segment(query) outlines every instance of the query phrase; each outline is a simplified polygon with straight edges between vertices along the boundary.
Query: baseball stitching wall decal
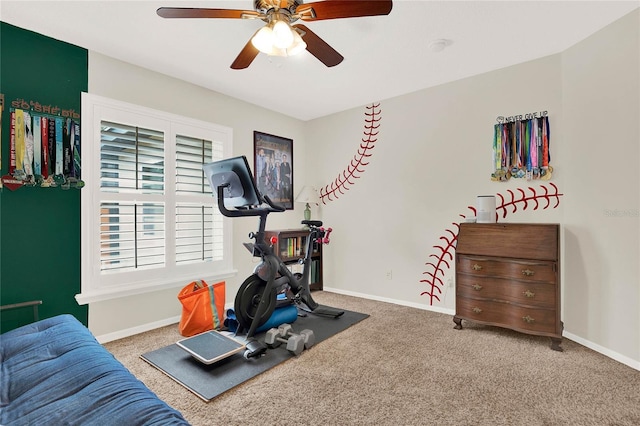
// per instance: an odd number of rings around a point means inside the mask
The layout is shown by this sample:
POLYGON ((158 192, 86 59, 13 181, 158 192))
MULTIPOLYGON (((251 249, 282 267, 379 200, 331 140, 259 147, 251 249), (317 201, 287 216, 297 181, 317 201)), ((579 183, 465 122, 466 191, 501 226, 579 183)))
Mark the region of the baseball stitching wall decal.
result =
MULTIPOLYGON (((460 224, 453 222, 454 229, 446 229, 444 235, 440 236, 441 244, 432 246, 437 251, 428 257, 435 260, 424 263, 430 268, 422 274, 428 277, 419 281, 425 283, 428 289, 419 294, 423 296, 429 296, 431 306, 435 300, 440 301, 439 295, 442 294, 444 271, 451 268, 451 263, 454 259, 454 255, 460 224)), ((506 218, 509 212, 516 213, 519 207, 524 211, 531 207, 536 211, 541 205, 543 210, 549 208, 554 203, 552 208, 557 208, 560 203, 560 197, 565 194, 559 193, 556 185, 549 181, 550 188, 542 184, 538 190, 531 187, 525 189, 517 188, 515 192, 507 189, 508 194, 507 198, 500 193, 496 194, 500 201, 496 208, 496 216, 506 218)), ((467 206, 476 216, 476 210, 475 206, 467 206)), ((466 215, 460 214, 461 219, 465 219, 466 215)))
POLYGON ((349 189, 365 170, 365 168, 369 163, 368 159, 373 155, 371 151, 374 147, 377 139, 380 118, 380 103, 365 107, 364 137, 362 138, 359 146, 357 152, 347 167, 338 175, 334 181, 320 189, 320 197, 324 205, 329 201, 335 201, 349 189))

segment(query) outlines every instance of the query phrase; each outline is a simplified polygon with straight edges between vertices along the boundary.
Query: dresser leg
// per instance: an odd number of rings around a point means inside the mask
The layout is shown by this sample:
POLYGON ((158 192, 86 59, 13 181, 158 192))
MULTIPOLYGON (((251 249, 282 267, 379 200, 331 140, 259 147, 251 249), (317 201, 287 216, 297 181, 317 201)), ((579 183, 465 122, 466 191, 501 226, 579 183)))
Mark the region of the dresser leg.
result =
POLYGON ((562 343, 562 339, 560 338, 551 338, 551 344, 550 348, 553 350, 561 352, 563 352, 563 348, 559 345, 562 343))
POLYGON ((461 328, 462 330, 462 319, 455 316, 453 317, 453 321, 456 325, 455 324, 454 329, 460 330, 461 328))

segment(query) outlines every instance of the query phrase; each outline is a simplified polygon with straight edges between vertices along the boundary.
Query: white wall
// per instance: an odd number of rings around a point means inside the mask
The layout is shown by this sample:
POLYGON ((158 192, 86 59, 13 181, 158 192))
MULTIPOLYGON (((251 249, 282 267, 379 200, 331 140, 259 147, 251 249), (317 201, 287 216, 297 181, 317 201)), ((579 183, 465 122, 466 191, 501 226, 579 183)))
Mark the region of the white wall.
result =
MULTIPOLYGON (((321 207, 322 219, 335 230, 331 244, 325 251, 325 286, 345 293, 358 294, 453 313, 455 291, 446 284, 453 275, 453 263, 445 271, 440 302, 420 295, 426 288, 420 283, 431 255, 440 253, 432 246, 447 243, 439 238, 456 229, 451 223, 460 221, 459 213, 468 215, 477 195, 503 193, 509 189, 548 186, 544 181, 489 182, 493 128, 496 117, 546 110, 550 116, 553 181, 563 195, 557 208, 520 210, 500 220, 506 222, 550 222, 563 224, 562 284, 563 288, 562 312, 566 335, 640 369, 639 273, 638 196, 640 190, 638 174, 638 95, 638 10, 564 53, 381 102, 381 119, 378 140, 367 170, 344 196, 321 207), (629 212, 623 217, 607 217, 607 210, 629 212), (385 279, 388 270, 392 270, 392 280, 385 279)), ((357 150, 364 122, 364 107, 307 122, 307 142, 320 149, 314 150, 314 183, 321 186, 330 182, 346 166, 357 150)))
POLYGON ((565 232, 565 260, 564 265, 565 311, 564 315, 566 330, 579 338, 640 362, 640 277, 638 263, 640 256, 640 177, 639 173, 640 105, 640 11, 637 10, 564 52, 562 56, 562 80, 564 119, 564 133, 567 141, 566 158, 566 193, 564 222, 565 232))

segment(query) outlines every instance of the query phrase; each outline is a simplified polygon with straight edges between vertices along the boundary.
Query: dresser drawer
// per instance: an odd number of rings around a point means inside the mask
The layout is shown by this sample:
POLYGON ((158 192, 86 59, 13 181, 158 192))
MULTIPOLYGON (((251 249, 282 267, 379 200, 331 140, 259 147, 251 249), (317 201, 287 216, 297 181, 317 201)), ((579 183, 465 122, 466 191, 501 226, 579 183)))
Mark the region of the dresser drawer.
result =
POLYGON ((515 280, 553 283, 557 283, 557 270, 555 262, 519 260, 514 259, 506 260, 494 258, 466 256, 461 255, 456 257, 456 271, 460 274, 467 274, 481 277, 485 276, 506 278, 515 280))
POLYGON ((485 256, 542 260, 554 261, 558 259, 559 247, 559 225, 555 224, 499 224, 461 223, 457 241, 456 252, 460 254, 481 254, 485 256))
POLYGON ((556 308, 557 289, 556 285, 547 283, 535 282, 522 282, 499 278, 487 277, 479 277, 461 274, 457 276, 456 289, 456 296, 461 297, 483 299, 500 300, 523 305, 552 309, 556 308))
POLYGON ((504 302, 471 299, 460 297, 456 299, 456 316, 462 318, 492 325, 497 325, 527 332, 533 332, 552 335, 557 334, 556 311, 552 310, 514 305, 504 302))

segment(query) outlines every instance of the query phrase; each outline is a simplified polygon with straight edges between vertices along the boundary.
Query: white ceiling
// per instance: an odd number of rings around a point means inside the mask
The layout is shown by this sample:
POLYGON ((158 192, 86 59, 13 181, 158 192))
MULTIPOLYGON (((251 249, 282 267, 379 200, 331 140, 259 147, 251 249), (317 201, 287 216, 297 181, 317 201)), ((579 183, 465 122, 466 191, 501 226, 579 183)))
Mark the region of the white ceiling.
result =
POLYGON ((64 1, 0 0, 0 20, 134 64, 194 83, 203 87, 303 120, 308 120, 452 81, 560 52, 640 6, 640 1, 454 1, 395 0, 389 16, 341 19, 305 23, 308 27, 345 57, 341 64, 329 69, 307 52, 288 58, 270 58, 261 53, 247 70, 232 70, 229 66, 256 30, 265 23, 259 20, 213 19, 164 19, 157 16, 156 9, 161 6, 226 8, 253 10, 253 0, 211 1, 167 0, 123 1, 64 1), (427 46, 433 39, 448 39, 453 43, 441 53, 431 52, 427 46))

